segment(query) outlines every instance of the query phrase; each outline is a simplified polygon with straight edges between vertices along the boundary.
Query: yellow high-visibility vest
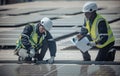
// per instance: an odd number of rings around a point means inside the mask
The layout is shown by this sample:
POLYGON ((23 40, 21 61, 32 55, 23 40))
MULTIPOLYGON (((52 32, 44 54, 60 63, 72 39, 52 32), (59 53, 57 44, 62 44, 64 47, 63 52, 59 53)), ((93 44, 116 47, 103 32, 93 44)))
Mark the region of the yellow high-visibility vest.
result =
POLYGON ((17 48, 25 48, 21 41, 21 37, 22 35, 26 36, 29 40, 29 41, 31 44, 33 48, 37 47, 38 44, 42 45, 42 41, 44 40, 46 36, 46 31, 44 36, 44 34, 43 34, 40 39, 39 42, 40 43, 37 43, 38 39, 38 34, 36 32, 36 26, 32 24, 30 24, 33 28, 33 30, 29 38, 27 35, 23 34, 21 34, 21 35, 17 41, 16 42, 17 48))
MULTIPOLYGON (((36 46, 37 44, 38 38, 38 34, 36 32, 36 26, 32 25, 33 27, 33 31, 31 35, 30 36, 30 41, 32 46, 36 46)), ((45 36, 43 33, 40 39, 38 44, 42 45, 42 41, 44 40, 46 36, 46 32, 45 31, 45 36)))
POLYGON ((106 46, 110 43, 114 41, 115 41, 115 39, 113 35, 113 33, 108 23, 101 15, 97 14, 97 16, 93 22, 92 26, 91 24, 91 29, 90 27, 89 20, 86 21, 86 29, 87 27, 89 34, 90 32, 91 39, 92 37, 93 42, 98 42, 96 41, 100 40, 100 34, 98 32, 98 25, 100 21, 104 20, 106 23, 108 34, 107 32, 108 37, 107 41, 103 44, 102 45, 98 44, 97 43, 96 47, 101 48, 105 47, 106 46))

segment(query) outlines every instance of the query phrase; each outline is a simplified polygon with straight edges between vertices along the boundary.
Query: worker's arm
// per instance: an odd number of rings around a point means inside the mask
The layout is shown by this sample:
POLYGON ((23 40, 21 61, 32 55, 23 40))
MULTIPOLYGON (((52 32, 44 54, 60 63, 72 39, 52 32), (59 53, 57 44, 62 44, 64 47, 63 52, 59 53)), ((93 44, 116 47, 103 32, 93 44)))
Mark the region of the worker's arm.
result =
POLYGON ((80 34, 84 36, 88 34, 88 31, 86 27, 86 19, 84 19, 84 24, 82 26, 79 34, 80 34))
POLYGON ((47 36, 46 36, 48 43, 48 47, 50 51, 50 55, 53 56, 55 56, 56 52, 56 43, 51 34, 47 31, 47 36))
POLYGON ((54 59, 56 55, 56 43, 51 34, 47 31, 47 35, 46 38, 48 43, 48 47, 50 52, 50 56, 52 56, 46 61, 51 64, 54 63, 54 59))
POLYGON ((25 49, 30 50, 31 44, 29 41, 29 38, 33 30, 32 26, 30 25, 29 25, 25 27, 22 33, 21 40, 22 44, 24 45, 25 49))
POLYGON ((85 21, 84 19, 84 23, 80 30, 79 35, 78 33, 77 38, 79 38, 79 39, 87 35, 88 33, 88 31, 86 27, 85 26, 85 21))
POLYGON ((100 44, 103 44, 107 41, 108 37, 107 33, 108 35, 108 32, 106 22, 103 20, 99 22, 98 27, 98 33, 100 34, 100 38, 98 42, 96 43, 100 44))

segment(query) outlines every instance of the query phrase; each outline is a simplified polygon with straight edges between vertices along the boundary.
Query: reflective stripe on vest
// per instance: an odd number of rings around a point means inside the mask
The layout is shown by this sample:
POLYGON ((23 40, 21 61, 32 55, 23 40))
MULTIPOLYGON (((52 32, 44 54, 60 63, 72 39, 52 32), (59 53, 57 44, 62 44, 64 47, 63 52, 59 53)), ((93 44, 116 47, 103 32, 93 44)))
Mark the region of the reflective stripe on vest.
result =
POLYGON ((97 15, 97 16, 94 21, 90 29, 90 25, 88 19, 86 22, 86 28, 88 29, 88 33, 89 32, 91 37, 94 42, 98 42, 96 41, 100 40, 100 35, 102 35, 98 33, 98 25, 100 21, 104 20, 106 22, 108 33, 107 32, 108 38, 108 39, 104 44, 100 45, 96 45, 96 47, 101 48, 105 47, 107 45, 115 40, 111 29, 108 23, 103 17, 98 14, 97 15))

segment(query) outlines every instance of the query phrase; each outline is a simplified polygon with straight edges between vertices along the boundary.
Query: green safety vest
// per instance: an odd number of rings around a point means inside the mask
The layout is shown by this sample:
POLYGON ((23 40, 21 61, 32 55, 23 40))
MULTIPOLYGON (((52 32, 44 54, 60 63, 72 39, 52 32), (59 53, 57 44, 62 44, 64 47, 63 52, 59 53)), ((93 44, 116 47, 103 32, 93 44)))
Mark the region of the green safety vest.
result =
POLYGON ((38 44, 39 46, 42 46, 42 42, 45 38, 46 37, 46 32, 45 32, 45 35, 43 34, 40 39, 39 42, 38 42, 38 34, 36 33, 36 26, 32 24, 30 24, 33 27, 33 32, 31 33, 30 37, 28 37, 27 35, 24 34, 21 34, 21 36, 19 37, 19 39, 16 41, 16 50, 17 48, 25 48, 24 45, 22 44, 22 42, 21 42, 21 37, 22 35, 26 36, 31 44, 33 48, 38 48, 38 44), (38 43, 37 43, 38 42, 38 43))
POLYGON ((90 32, 91 39, 92 37, 93 42, 98 42, 96 41, 100 40, 100 34, 98 32, 98 25, 100 21, 105 20, 107 26, 108 34, 107 32, 108 38, 108 40, 103 44, 102 45, 98 44, 97 43, 96 47, 101 48, 105 47, 106 46, 110 43, 114 41, 115 41, 115 39, 113 35, 113 33, 108 23, 101 15, 97 14, 97 16, 94 21, 91 27, 90 29, 90 27, 89 20, 86 21, 86 29, 87 27, 89 34, 90 32))

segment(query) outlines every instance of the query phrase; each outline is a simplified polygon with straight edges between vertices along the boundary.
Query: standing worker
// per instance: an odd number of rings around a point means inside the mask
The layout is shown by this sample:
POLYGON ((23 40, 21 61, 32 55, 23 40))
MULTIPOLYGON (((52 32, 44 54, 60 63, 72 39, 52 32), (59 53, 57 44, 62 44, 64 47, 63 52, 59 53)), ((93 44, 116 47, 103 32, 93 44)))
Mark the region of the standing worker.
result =
POLYGON ((40 21, 40 22, 35 25, 36 24, 30 24, 25 27, 18 41, 17 40, 17 44, 15 54, 17 54, 19 57, 19 59, 17 60, 22 61, 26 61, 31 62, 33 57, 34 59, 35 64, 38 61, 42 61, 44 57, 48 47, 50 51, 50 54, 51 58, 47 60, 48 63, 52 63, 54 62, 54 58, 56 53, 56 44, 53 38, 50 33, 51 32, 49 32, 52 27, 52 22, 49 18, 45 17, 40 21))
MULTIPOLYGON (((97 4, 93 2, 86 2, 88 3, 84 3, 86 4, 84 5, 82 10, 85 15, 86 18, 85 19, 83 27, 82 26, 81 31, 77 36, 79 39, 82 36, 87 36, 85 35, 89 36, 90 42, 89 44, 88 42, 88 45, 93 47, 94 46, 98 48, 99 50, 98 54, 95 60, 98 61, 114 61, 115 55, 116 50, 113 48, 115 41, 115 37, 114 39, 113 33, 108 23, 100 14, 96 13, 96 12, 98 8, 97 9, 97 4)), ((82 51, 83 59, 86 61, 90 61, 91 59, 91 57, 89 53, 88 52, 88 51, 84 53, 82 51)))

